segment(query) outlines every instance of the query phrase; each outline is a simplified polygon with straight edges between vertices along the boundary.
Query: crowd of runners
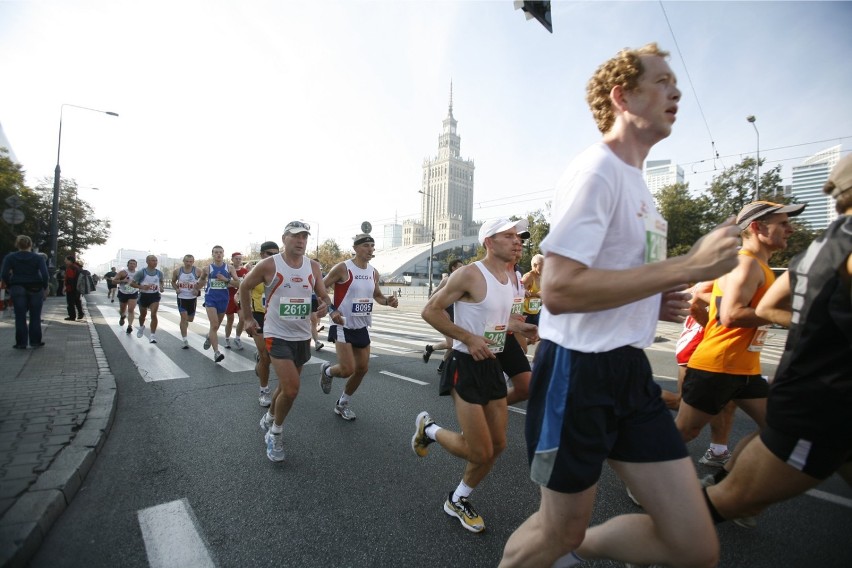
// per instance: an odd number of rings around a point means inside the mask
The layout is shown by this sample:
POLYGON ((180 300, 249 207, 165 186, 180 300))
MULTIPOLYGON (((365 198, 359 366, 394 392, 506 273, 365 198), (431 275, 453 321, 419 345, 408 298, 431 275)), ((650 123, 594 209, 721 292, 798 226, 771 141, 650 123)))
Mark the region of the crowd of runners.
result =
MULTIPOLYGON (((540 507, 508 538, 501 566, 568 567, 596 557, 643 565, 716 566, 720 547, 713 524, 729 520, 750 528, 768 505, 804 492, 837 471, 852 482, 852 316, 850 286, 852 260, 852 157, 843 158, 831 174, 825 191, 835 199, 839 217, 777 280, 769 266, 770 255, 786 248, 794 217, 805 207, 755 200, 702 238, 685 255, 666 259, 666 226, 643 179, 641 166, 653 146, 671 134, 681 95, 664 51, 653 45, 624 50, 598 68, 587 86, 587 100, 603 138, 574 160, 556 186, 550 230, 526 275, 518 269, 523 241, 529 237, 527 222, 498 219, 483 223, 478 235, 486 256, 470 265, 452 263, 421 315, 444 339, 424 347, 423 362, 441 350, 439 392, 453 400, 460 431, 440 426, 426 409, 416 416, 410 447, 420 459, 439 446, 464 462, 458 485, 449 489, 442 509, 470 532, 482 532, 486 525, 470 497, 506 448, 508 405, 527 399, 526 436, 531 479, 540 486, 540 507), (681 369, 676 393, 660 391, 645 353, 660 320, 685 323, 676 358, 681 369), (589 528, 603 462, 608 463, 646 514, 621 515, 589 528), (789 340, 775 377, 763 376, 759 358, 768 325, 789 326, 789 340), (700 461, 718 472, 699 480, 685 445, 711 424, 711 444, 700 461), (739 406, 754 422, 755 432, 728 449, 732 410, 739 406), (537 343, 533 366, 525 353, 537 343)), ((210 325, 204 344, 217 364, 224 359, 218 332, 225 321, 224 348, 243 349, 242 334, 256 342, 260 405, 267 408, 260 420, 269 461, 285 460, 282 429, 298 395, 303 365, 321 348, 318 321, 329 316, 327 340, 335 346, 336 362, 321 365, 318 387, 330 395, 336 378, 345 379, 332 408, 346 422, 357 418, 352 400, 368 371, 373 304, 397 308, 400 298, 382 293, 377 270, 370 265, 376 245, 369 233, 354 236, 352 257, 322 273, 319 263, 306 256, 310 225, 294 220, 285 226, 280 243, 262 243, 259 260, 249 269, 238 252, 227 263, 222 246, 212 247, 212 263, 198 268, 189 254, 169 278, 178 300, 183 348, 201 297, 210 325)), ((157 312, 166 279, 152 255, 140 271, 133 260, 107 280, 117 289, 121 327, 156 344, 157 312)))

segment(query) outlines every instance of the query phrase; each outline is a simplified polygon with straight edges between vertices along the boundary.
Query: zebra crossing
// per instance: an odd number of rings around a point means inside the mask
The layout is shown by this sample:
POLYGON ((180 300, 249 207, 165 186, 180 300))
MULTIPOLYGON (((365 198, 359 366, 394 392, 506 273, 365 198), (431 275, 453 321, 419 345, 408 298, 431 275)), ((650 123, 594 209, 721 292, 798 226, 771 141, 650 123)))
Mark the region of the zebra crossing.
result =
MULTIPOLYGON (((199 309, 187 335, 189 350, 175 349, 181 342, 179 323, 180 317, 174 298, 164 297, 159 310, 158 344, 149 343, 150 329, 146 326, 143 338, 137 338, 135 329, 130 335, 117 325, 119 317, 117 304, 96 304, 97 308, 146 382, 183 379, 190 376, 182 367, 190 364, 188 358, 200 356, 209 360, 212 351, 202 349, 209 322, 203 309, 199 309)), ((371 359, 388 355, 407 356, 421 353, 426 343, 438 342, 442 336, 422 319, 418 310, 383 310, 374 316, 371 331, 371 359)), ((227 372, 236 373, 254 371, 256 347, 251 339, 243 335, 243 350, 228 349, 226 358, 218 365, 227 372)), ((668 352, 674 359, 674 348, 681 326, 662 324, 659 330, 660 340, 649 347, 649 351, 668 352)), ((777 365, 783 352, 786 333, 774 331, 770 335, 763 350, 762 361, 766 364, 777 365)), ((313 355, 306 365, 315 365, 335 360, 333 346, 327 344, 326 350, 313 355)), ((220 348, 224 347, 224 323, 219 330, 220 348)), ((533 357, 534 349, 530 349, 529 359, 533 357)), ((657 376, 663 380, 671 377, 657 376)), ((324 338, 327 332, 320 334, 324 338)))

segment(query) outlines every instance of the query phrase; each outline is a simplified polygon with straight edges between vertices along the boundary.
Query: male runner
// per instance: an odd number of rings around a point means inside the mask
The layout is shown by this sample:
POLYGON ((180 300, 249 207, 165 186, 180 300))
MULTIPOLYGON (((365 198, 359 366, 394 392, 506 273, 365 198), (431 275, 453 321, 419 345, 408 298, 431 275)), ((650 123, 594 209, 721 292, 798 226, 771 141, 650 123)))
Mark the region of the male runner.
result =
MULTIPOLYGON (((234 320, 234 316, 240 312, 237 302, 237 287, 230 285, 228 287, 229 300, 225 315, 226 319, 225 332, 225 347, 230 350, 231 347, 230 336, 233 328, 234 320)), ((242 253, 236 252, 231 254, 231 269, 236 275, 240 282, 248 272, 248 268, 242 263, 242 253)), ((238 320, 234 345, 238 350, 242 350, 243 346, 240 337, 243 331, 244 325, 242 318, 240 316, 238 320)))
POLYGON ((120 317, 119 326, 123 327, 126 320, 128 324, 126 331, 127 334, 132 333, 133 329, 132 325, 134 320, 135 310, 139 294, 139 291, 131 285, 132 279, 136 272, 138 262, 134 259, 127 260, 126 269, 121 270, 112 280, 117 286, 118 291, 117 293, 120 305, 119 310, 120 317))
POLYGON ((156 332, 158 325, 158 308, 163 290, 164 274, 157 268, 158 260, 155 255, 147 255, 146 260, 146 267, 135 274, 130 284, 134 288, 139 289, 140 293, 138 304, 140 309, 139 324, 137 331, 137 338, 143 337, 146 317, 149 308, 151 313, 151 329, 149 337, 150 344, 157 343, 156 332))
POLYGON ((681 95, 664 53, 653 43, 636 50, 626 49, 599 67, 587 85, 587 99, 603 138, 576 158, 556 186, 551 231, 541 245, 547 268, 542 275, 542 308, 539 330, 543 342, 538 346, 527 408, 527 441, 532 479, 541 485, 541 507, 517 529, 507 542, 501 566, 569 567, 582 561, 580 557, 612 559, 623 562, 677 566, 715 566, 718 560, 718 541, 687 450, 663 401, 643 349, 653 344, 658 319, 681 322, 688 309, 684 282, 712 279, 732 269, 736 262, 737 230, 730 220, 699 241, 685 256, 665 260, 666 226, 643 179, 642 166, 652 146, 670 135, 681 95), (645 506, 648 515, 623 515, 588 528, 604 460, 623 479, 645 506))
POLYGON ((117 274, 115 267, 111 267, 110 271, 104 274, 103 278, 106 282, 108 290, 107 296, 110 300, 114 304, 117 287, 113 280, 113 279, 117 274))
POLYGON ((338 315, 332 318, 328 339, 334 343, 338 362, 335 366, 328 362, 321 364, 320 385, 326 395, 331 391, 333 377, 348 377, 343 392, 335 404, 334 412, 346 421, 354 420, 356 416, 350 405, 350 400, 361 383, 368 370, 370 353, 370 339, 368 329, 372 321, 373 302, 392 307, 398 307, 398 298, 385 296, 380 290, 378 271, 368 263, 374 257, 375 241, 369 234, 357 234, 353 240, 354 258, 335 264, 323 280, 326 290, 334 285, 334 297, 338 310, 338 315))
POLYGON ((756 306, 756 316, 790 328, 784 352, 769 391, 765 429, 744 447, 735 466, 725 480, 704 490, 715 522, 756 515, 771 504, 796 496, 814 487, 837 471, 852 485, 852 328, 852 156, 847 156, 834 167, 823 190, 834 199, 839 217, 809 247, 790 262, 788 271, 773 284, 756 306))
POLYGON ((217 244, 211 251, 213 262, 202 270, 202 274, 197 285, 199 289, 205 288, 204 305, 209 322, 209 330, 203 345, 205 350, 213 346, 213 358, 216 363, 222 362, 224 356, 219 350, 217 333, 227 308, 229 297, 228 288, 229 284, 240 285, 236 276, 223 261, 224 255, 224 248, 217 244))
MULTIPOLYGON (((742 232, 742 243, 736 269, 714 282, 710 304, 708 324, 705 328, 704 337, 690 358, 684 378, 681 402, 676 422, 685 442, 694 439, 705 425, 732 400, 754 420, 759 430, 765 427, 766 399, 770 388, 761 373, 760 354, 768 329, 769 322, 755 314, 755 307, 776 278, 767 263, 772 254, 786 248, 788 238, 794 232, 788 217, 800 214, 806 204, 784 205, 758 200, 746 205, 737 216, 737 224, 742 232)), ((721 481, 737 460, 738 453, 736 448, 730 458, 714 476, 715 482, 721 481)), ((758 432, 754 432, 739 442, 737 448, 743 448, 758 432)), ((741 519, 736 523, 747 528, 753 526, 753 519, 741 519)), ((703 483, 712 483, 706 477, 703 483)))
POLYGON ((189 349, 187 336, 188 324, 194 320, 197 307, 197 299, 200 293, 198 286, 200 272, 194 265, 194 255, 188 254, 183 257, 183 266, 176 268, 173 272, 171 282, 173 288, 177 294, 177 304, 180 316, 180 329, 182 340, 182 349, 189 349))
POLYGON ((517 232, 526 230, 526 221, 499 219, 485 222, 479 230, 479 240, 487 251, 484 259, 456 270, 444 286, 431 297, 422 312, 422 317, 439 332, 454 339, 452 356, 441 378, 440 395, 452 395, 461 432, 457 433, 438 426, 427 412, 420 412, 415 421, 416 428, 411 444, 416 456, 427 456, 429 443, 437 442, 450 453, 466 461, 462 480, 454 491, 450 491, 442 509, 449 515, 458 518, 463 528, 472 532, 482 532, 485 528, 484 520, 475 510, 468 497, 489 472, 506 446, 506 432, 508 420, 506 383, 496 354, 504 348, 508 329, 518 333, 529 333, 535 327, 509 317, 515 295, 507 268, 521 251, 521 240, 517 232), (454 303, 454 321, 450 321, 446 308, 454 303))
MULTIPOLYGON (((270 372, 270 357, 262 334, 266 310, 266 286, 264 282, 259 282, 251 291, 251 311, 253 318, 257 323, 257 330, 252 336, 257 348, 257 357, 255 372, 259 379, 259 404, 263 407, 270 407, 272 398, 268 384, 270 372)), ((259 252, 261 260, 279 254, 279 247, 275 242, 267 241, 262 244, 259 252)))
POLYGON ((282 437, 283 424, 299 392, 301 367, 310 359, 311 321, 311 296, 315 293, 320 301, 317 311, 321 318, 325 313, 328 305, 334 313, 334 308, 324 286, 319 263, 304 256, 311 226, 301 221, 292 221, 286 225, 282 238, 284 245, 283 253, 263 259, 247 275, 239 291, 241 308, 246 332, 252 336, 259 326, 251 314, 251 290, 263 282, 267 287, 267 315, 264 321, 263 332, 278 382, 269 411, 261 418, 260 425, 266 432, 267 456, 272 462, 284 461, 285 455, 282 437))
MULTIPOLYGON (((524 313, 526 295, 524 283, 517 264, 521 257, 519 252, 515 259, 507 265, 507 269, 513 289, 513 302, 511 312, 511 317, 521 322, 527 323, 534 327, 525 335, 511 332, 507 334, 506 343, 503 350, 496 355, 505 374, 511 382, 511 386, 507 388, 507 405, 513 404, 527 400, 529 395, 529 385, 531 378, 531 366, 525 352, 529 337, 531 342, 538 342, 537 324, 538 318, 533 318, 536 323, 532 323, 524 313)), ((529 238, 529 232, 522 231, 518 234, 522 239, 529 238)))
MULTIPOLYGON (((437 368, 437 374, 442 374, 447 361, 449 360, 452 354, 452 347, 453 339, 449 337, 444 337, 441 342, 434 344, 426 344, 422 357, 424 363, 428 363, 433 352, 443 350, 445 351, 441 362, 437 368)), ((461 259, 455 259, 448 264, 449 273, 445 273, 445 277, 441 281, 436 288, 435 292, 441 289, 446 283, 450 275, 456 270, 465 264, 461 259)), ((452 322, 454 317, 452 304, 446 310, 452 322)))

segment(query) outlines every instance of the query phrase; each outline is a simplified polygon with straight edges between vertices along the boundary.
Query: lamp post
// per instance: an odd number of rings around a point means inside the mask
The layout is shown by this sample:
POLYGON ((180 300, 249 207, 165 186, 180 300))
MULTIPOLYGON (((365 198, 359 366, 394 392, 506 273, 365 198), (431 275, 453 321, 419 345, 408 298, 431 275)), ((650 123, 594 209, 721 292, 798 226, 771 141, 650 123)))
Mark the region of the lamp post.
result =
POLYGON ((422 190, 417 191, 430 199, 431 221, 431 228, 430 226, 431 237, 430 254, 428 267, 429 273, 429 289, 428 293, 430 298, 433 290, 433 269, 434 255, 435 233, 435 207, 433 195, 422 190))
POLYGON ((104 111, 71 104, 62 104, 60 108, 60 113, 59 130, 57 152, 57 160, 54 179, 50 227, 50 258, 54 269, 58 267, 58 211, 61 175, 60 162, 61 139, 62 129, 62 119, 64 107, 67 106, 101 113, 116 117, 120 116, 117 113, 109 111, 104 111))
POLYGON ((756 163, 755 186, 755 201, 759 200, 759 132, 756 126, 756 118, 753 114, 746 117, 747 121, 752 124, 756 133, 757 139, 757 152, 756 163))

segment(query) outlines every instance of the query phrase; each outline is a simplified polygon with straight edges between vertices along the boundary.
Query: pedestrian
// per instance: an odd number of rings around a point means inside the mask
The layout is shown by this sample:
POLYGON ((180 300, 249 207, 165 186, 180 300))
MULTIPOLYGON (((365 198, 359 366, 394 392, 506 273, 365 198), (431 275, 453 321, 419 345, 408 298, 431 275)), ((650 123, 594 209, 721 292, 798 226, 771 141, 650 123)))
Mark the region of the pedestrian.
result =
POLYGON ((81 294, 78 289, 78 280, 83 269, 81 264, 79 263, 74 255, 65 256, 64 287, 66 298, 68 316, 64 320, 69 321, 83 320, 84 316, 82 304, 81 294))
POLYGON ((653 343, 658 320, 682 322, 688 311, 686 282, 706 280, 728 273, 736 264, 738 230, 731 219, 697 242, 685 256, 666 259, 666 226, 643 179, 642 165, 653 146, 670 135, 681 95, 665 53, 652 43, 638 49, 624 49, 597 69, 587 86, 587 100, 603 138, 574 159, 557 184, 553 202, 551 230, 540 246, 548 269, 542 273, 540 335, 527 406, 526 438, 532 479, 541 486, 540 508, 509 537, 500 566, 544 567, 577 565, 585 559, 607 558, 623 562, 680 566, 715 566, 718 561, 718 541, 685 445, 662 398, 644 350, 653 343), (590 528, 589 524, 604 461, 634 491, 649 515, 621 515, 590 528))
POLYGON ((32 240, 28 235, 18 235, 14 244, 18 250, 5 256, 0 269, 0 280, 9 291, 15 314, 15 349, 26 349, 28 344, 33 348, 45 346, 42 340, 41 315, 42 307, 48 292, 49 273, 44 258, 37 253, 32 253, 32 240), (26 319, 29 314, 29 323, 26 319))

